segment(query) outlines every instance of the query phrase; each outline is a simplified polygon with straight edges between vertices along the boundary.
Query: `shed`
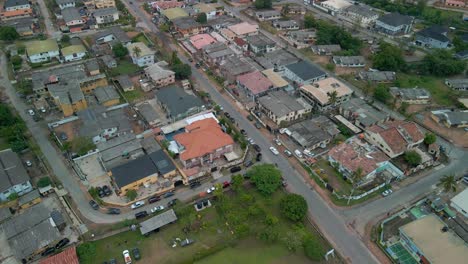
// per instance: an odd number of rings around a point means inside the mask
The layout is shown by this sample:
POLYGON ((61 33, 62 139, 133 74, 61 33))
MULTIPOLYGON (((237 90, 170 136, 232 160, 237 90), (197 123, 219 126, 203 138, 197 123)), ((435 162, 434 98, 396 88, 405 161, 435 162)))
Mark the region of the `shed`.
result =
POLYGON ((52 219, 55 225, 60 231, 64 229, 66 227, 66 223, 64 218, 62 214, 57 210, 53 210, 50 214, 50 216, 52 219))
POLYGON ((177 218, 173 209, 172 209, 165 212, 155 216, 145 221, 140 223, 140 230, 142 235, 148 235, 152 232, 168 224, 175 222, 177 218))
POLYGON ((21 209, 25 209, 30 207, 41 202, 42 200, 42 199, 38 190, 34 190, 18 198, 18 204, 21 209))

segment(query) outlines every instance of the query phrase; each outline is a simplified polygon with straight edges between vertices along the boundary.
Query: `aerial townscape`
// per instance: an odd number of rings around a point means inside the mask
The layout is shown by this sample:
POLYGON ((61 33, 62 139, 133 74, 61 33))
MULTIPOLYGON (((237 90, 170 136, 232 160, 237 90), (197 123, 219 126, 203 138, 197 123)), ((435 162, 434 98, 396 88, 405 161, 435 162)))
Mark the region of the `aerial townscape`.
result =
POLYGON ((0 0, 0 264, 195 263, 199 264, 350 263, 449 264, 468 263, 468 0, 103 0, 0 0))

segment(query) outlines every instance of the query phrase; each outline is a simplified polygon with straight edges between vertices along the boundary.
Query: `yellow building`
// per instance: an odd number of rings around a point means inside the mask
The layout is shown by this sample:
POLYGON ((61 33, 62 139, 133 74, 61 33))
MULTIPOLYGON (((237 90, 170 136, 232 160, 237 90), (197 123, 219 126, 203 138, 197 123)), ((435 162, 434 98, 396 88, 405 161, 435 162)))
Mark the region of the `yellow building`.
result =
POLYGON ((93 1, 96 8, 97 9, 106 8, 115 7, 116 5, 114 0, 95 0, 93 1))
POLYGON ((98 88, 93 91, 94 95, 96 98, 98 103, 107 107, 108 107, 119 104, 120 100, 120 96, 117 91, 113 86, 109 85, 110 86, 100 87, 98 88))
POLYGON ((41 202, 42 200, 38 190, 34 190, 18 198, 18 206, 22 209, 26 209, 41 202))
POLYGON ((112 169, 109 173, 120 190, 120 195, 125 195, 130 190, 138 190, 140 187, 147 186, 154 184, 158 181, 159 176, 167 179, 173 177, 177 174, 176 167, 168 155, 161 149, 116 167, 112 169))

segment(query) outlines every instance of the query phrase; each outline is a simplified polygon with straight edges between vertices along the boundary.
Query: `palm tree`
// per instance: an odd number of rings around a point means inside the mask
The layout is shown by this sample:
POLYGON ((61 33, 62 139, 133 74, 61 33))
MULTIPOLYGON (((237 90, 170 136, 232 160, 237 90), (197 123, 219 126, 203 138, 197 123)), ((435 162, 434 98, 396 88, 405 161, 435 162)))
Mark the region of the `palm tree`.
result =
POLYGON ((364 175, 363 174, 363 169, 360 167, 359 167, 355 170, 357 171, 354 171, 352 175, 353 183, 354 185, 358 185, 356 184, 361 180, 364 175))
POLYGON ((332 92, 327 94, 329 98, 329 103, 331 104, 335 104, 337 100, 338 94, 336 90, 332 92))
POLYGON ((454 175, 446 175, 440 179, 439 182, 439 183, 443 188, 445 192, 456 192, 457 189, 455 177, 454 175))
POLYGON ((135 55, 135 57, 139 57, 139 56, 141 53, 141 49, 138 47, 134 47, 133 50, 132 50, 135 55))

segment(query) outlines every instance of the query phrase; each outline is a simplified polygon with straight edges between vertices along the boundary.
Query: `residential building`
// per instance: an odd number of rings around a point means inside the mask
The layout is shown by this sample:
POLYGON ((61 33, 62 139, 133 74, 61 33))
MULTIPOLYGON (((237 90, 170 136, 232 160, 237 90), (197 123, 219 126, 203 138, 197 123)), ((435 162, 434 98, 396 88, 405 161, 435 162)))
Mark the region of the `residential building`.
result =
POLYGON ((468 127, 468 110, 459 110, 445 109, 443 110, 439 110, 431 111, 431 118, 437 122, 440 123, 449 128, 459 128, 468 127))
POLYGON ((120 75, 115 78, 118 83, 124 92, 131 91, 133 91, 135 88, 133 83, 129 76, 130 75, 125 74, 124 75, 120 75))
POLYGON ((224 133, 215 119, 211 118, 207 118, 199 121, 196 121, 185 127, 185 133, 178 134, 173 137, 179 146, 180 152, 179 157, 184 166, 185 169, 191 168, 197 166, 209 166, 216 160, 233 151, 234 141, 228 134, 224 133))
POLYGON ((210 34, 196 34, 198 35, 191 36, 189 39, 189 40, 191 44, 197 51, 201 50, 204 46, 206 46, 210 44, 213 44, 217 42, 217 40, 213 38, 210 34))
POLYGON ((0 20, 4 22, 17 19, 25 18, 29 18, 33 17, 33 11, 30 7, 30 9, 21 9, 10 11, 6 11, 0 12, 0 20))
POLYGON ((236 81, 237 76, 252 72, 256 69, 249 64, 249 63, 242 59, 237 57, 238 56, 232 56, 227 58, 226 58, 222 64, 219 67, 221 75, 230 83, 235 83, 236 81))
POLYGON ((24 18, 19 18, 6 21, 5 20, 5 25, 15 28, 15 29, 19 35, 24 37, 28 36, 32 36, 34 34, 35 24, 35 19, 30 17, 26 17, 24 18))
POLYGON ((120 96, 116 90, 113 85, 107 85, 109 86, 99 87, 100 88, 94 90, 93 93, 98 103, 101 105, 108 107, 119 104, 120 102, 120 96))
POLYGON ((166 123, 164 122, 161 114, 159 114, 150 102, 145 101, 136 105, 136 109, 143 117, 146 121, 150 127, 155 128, 162 125, 166 125, 166 123))
POLYGON ((21 196, 33 190, 30 182, 30 178, 24 167, 22 162, 17 154, 10 149, 0 150, 0 201, 6 201, 11 194, 15 193, 21 196))
POLYGON ((117 66, 117 61, 110 55, 106 55, 99 57, 99 59, 106 67, 110 69, 112 68, 116 68, 117 66))
POLYGON ((69 28, 70 32, 76 32, 81 31, 83 26, 86 22, 81 16, 77 8, 71 7, 67 8, 66 8, 61 11, 62 17, 67 27, 69 28))
POLYGON ((159 62, 151 65, 144 69, 146 77, 148 77, 156 87, 161 87, 166 86, 175 82, 175 72, 171 71, 172 70, 167 69, 168 64, 164 61, 159 62))
POLYGON ((343 12, 350 6, 352 5, 352 3, 345 0, 326 0, 328 1, 323 1, 319 2, 315 1, 313 5, 317 7, 321 9, 334 16, 343 12))
POLYGON ((332 55, 337 52, 339 52, 342 50, 340 45, 338 44, 335 44, 331 45, 315 45, 311 46, 312 51, 316 54, 321 55, 328 55, 328 56, 332 55))
POLYGON ((87 53, 87 52, 86 48, 82 45, 81 44, 79 45, 73 45, 66 47, 61 50, 62 56, 64 61, 67 62, 81 60, 86 57, 87 53))
POLYGON ((325 148, 331 141, 334 137, 340 133, 337 127, 331 120, 324 116, 320 115, 300 122, 288 127, 288 129, 291 133, 290 137, 298 144, 303 148, 309 150, 313 150, 319 148, 325 148))
POLYGON ((401 155, 406 151, 414 148, 424 141, 424 135, 415 123, 396 120, 394 121, 389 121, 371 126, 366 129, 364 135, 366 140, 380 149, 392 159, 401 155))
POLYGON ((266 78, 268 78, 273 85, 273 89, 277 90, 280 89, 290 88, 289 85, 289 83, 277 72, 273 69, 269 69, 262 71, 262 73, 266 78))
POLYGON ((332 166, 336 168, 344 177, 353 182, 358 186, 364 185, 373 181, 377 176, 382 177, 388 182, 393 179, 398 179, 403 177, 403 173, 389 161, 389 157, 377 148, 360 139, 357 137, 353 137, 348 139, 344 142, 332 148, 328 153, 328 160, 332 166), (355 178, 356 172, 360 172, 359 178, 355 178))
POLYGON ((450 206, 456 210, 465 217, 468 218, 468 189, 466 189, 464 190, 455 196, 449 201, 451 201, 450 206))
POLYGON ((201 53, 203 58, 208 65, 213 66, 217 66, 223 63, 227 58, 235 55, 235 52, 225 44, 218 42, 212 44, 204 46, 201 53))
MULTIPOLYGON (((290 14, 295 14, 302 15, 306 14, 306 9, 304 7, 297 5, 290 5, 292 6, 288 6, 287 13, 290 14)), ((287 11, 283 9, 285 9, 283 5, 282 9, 282 13, 283 12, 287 11)))
POLYGON ((370 105, 361 98, 352 98, 347 101, 342 103, 339 107, 339 113, 345 118, 360 128, 364 129, 376 124, 383 123, 389 120, 390 116, 386 113, 377 108, 370 105))
POLYGON ((235 36, 233 41, 243 52, 248 51, 249 44, 243 39, 236 37, 235 36))
POLYGON ((236 36, 241 38, 249 36, 258 34, 259 30, 259 26, 256 24, 251 24, 247 22, 243 22, 238 24, 228 26, 227 29, 228 29, 233 32, 236 36))
POLYGON ((436 214, 430 214, 417 219, 400 227, 399 229, 400 237, 400 241, 404 248, 410 252, 411 256, 416 259, 415 262, 420 263, 430 263, 434 264, 453 263, 464 263, 468 257, 468 253, 465 241, 452 231, 447 226, 436 214))
POLYGON ((274 51, 269 53, 264 54, 261 56, 257 56, 253 58, 256 62, 260 64, 264 69, 268 69, 273 68, 278 72, 283 72, 285 68, 286 65, 293 64, 299 62, 299 58, 283 49, 278 49, 274 51))
POLYGON ((37 41, 33 41, 27 42, 26 47, 26 51, 28 58, 31 63, 38 63, 50 61, 51 59, 56 58, 58 59, 60 54, 58 45, 55 39, 46 39, 48 40, 37 41))
POLYGON ((312 29, 307 29, 309 30, 301 30, 291 31, 287 32, 286 36, 287 40, 289 40, 294 47, 299 49, 304 48, 306 48, 315 41, 316 35, 316 31, 312 29))
POLYGON ((273 20, 277 20, 281 18, 281 14, 279 11, 275 10, 261 10, 255 12, 255 15, 259 21, 266 21, 273 20))
POLYGON ((64 9, 66 8, 75 7, 76 3, 76 0, 55 0, 56 3, 62 11, 64 9))
POLYGON ((114 7, 111 7, 107 8, 103 8, 93 11, 93 16, 95 19, 97 24, 105 24, 112 23, 118 20, 119 18, 119 11, 114 7))
POLYGON ((284 68, 283 76, 294 82, 295 85, 300 86, 313 83, 326 78, 327 74, 316 66, 306 61, 299 61, 299 62, 287 65, 284 68))
POLYGON ((268 53, 276 50, 276 42, 272 40, 266 36, 260 33, 259 34, 246 37, 246 41, 249 43, 249 47, 251 51, 257 54, 259 54, 268 53))
POLYGON ((421 88, 406 88, 390 87, 389 91, 392 96, 400 103, 417 104, 427 104, 431 101, 431 96, 429 92, 425 89, 421 88))
POLYGON ((106 28, 106 29, 102 31, 98 31, 97 33, 93 35, 94 40, 96 44, 102 44, 107 43, 111 45, 111 46, 117 43, 121 43, 125 46, 130 43, 131 43, 132 40, 128 37, 127 33, 117 26, 113 26, 115 27, 106 28))
POLYGON ((31 9, 32 6, 31 5, 29 1, 30 0, 6 0, 3 7, 5 11, 14 11, 18 10, 31 9))
POLYGON ((194 35, 205 32, 205 27, 194 19, 193 17, 180 17, 180 18, 173 19, 172 24, 174 28, 181 36, 186 37, 193 35, 194 35))
POLYGON ((22 209, 26 209, 41 202, 42 201, 41 196, 38 190, 36 189, 18 198, 18 206, 22 209))
POLYGON ((445 84, 453 90, 460 91, 468 91, 468 79, 446 79, 445 82, 445 84))
POLYGON ((160 13, 164 10, 172 8, 181 8, 185 7, 185 2, 181 2, 173 0, 171 1, 166 1, 162 0, 164 1, 157 1, 149 3, 152 7, 155 10, 160 13))
POLYGON ((376 24, 376 29, 384 34, 393 35, 407 34, 411 31, 414 18, 410 17, 411 16, 402 15, 398 13, 390 13, 382 16, 377 19, 376 24))
POLYGON ((333 64, 334 62, 337 66, 344 67, 363 67, 366 65, 366 61, 364 57, 362 56, 333 56, 333 64))
POLYGON ((278 20, 273 22, 272 23, 273 27, 274 27, 279 30, 298 30, 299 28, 299 24, 294 20, 278 20))
POLYGON ((333 77, 328 77, 330 78, 323 79, 313 83, 314 84, 306 85, 300 87, 300 93, 302 97, 320 111, 326 111, 347 101, 351 98, 353 91, 345 84, 333 77))
POLYGON ((185 10, 183 8, 179 7, 174 7, 176 8, 171 8, 163 10, 162 11, 161 13, 167 21, 173 21, 178 18, 187 17, 189 16, 185 10))
POLYGON ((273 91, 264 96, 258 98, 258 108, 264 112, 270 119, 278 125, 282 125, 284 124, 301 118, 312 111, 312 106, 311 106, 301 98, 295 98, 283 91, 273 91))
POLYGON ((199 3, 193 6, 193 7, 197 14, 201 13, 205 13, 207 17, 207 20, 211 20, 217 17, 224 7, 218 4, 210 3, 199 3))
POLYGON ((162 149, 160 150, 140 157, 118 166, 110 170, 109 174, 113 179, 120 191, 119 195, 123 196, 130 190, 137 190, 142 186, 148 186, 157 183, 159 177, 164 178, 172 177, 176 175, 176 168, 169 156, 162 149))
POLYGON ((344 15, 350 18, 356 23, 364 27, 367 27, 371 25, 376 24, 375 23, 379 16, 380 15, 376 12, 370 7, 366 5, 362 4, 355 4, 348 7, 344 10, 344 15))
POLYGON ((61 252, 52 256, 40 260, 39 264, 61 264, 65 263, 70 264, 79 264, 79 260, 78 256, 76 252, 76 246, 72 246, 67 248, 61 252))
POLYGON ((173 122, 177 121, 202 111, 205 107, 202 100, 193 94, 189 93, 179 86, 172 85, 164 88, 162 88, 155 92, 155 96, 159 104, 166 113, 168 119, 173 122))
POLYGON ((265 95, 269 90, 269 89, 273 88, 273 83, 259 71, 255 71, 241 75, 236 77, 237 85, 239 88, 244 90, 248 97, 254 101, 257 97, 265 95))
POLYGON ((127 48, 129 52, 130 57, 132 58, 132 62, 140 67, 143 67, 154 64, 154 51, 147 47, 144 43, 140 42, 134 42, 136 43, 131 43, 127 45, 127 48))
POLYGON ((100 68, 97 60, 95 59, 89 59, 91 60, 87 60, 84 64, 86 69, 90 76, 92 76, 100 74, 100 68))
POLYGON ((226 15, 220 15, 212 19, 207 21, 207 26, 208 26, 215 30, 219 30, 225 28, 226 28, 229 26, 240 23, 241 21, 239 18, 226 15))
POLYGON ((362 80, 379 83, 387 83, 392 82, 397 79, 396 78, 396 73, 391 71, 360 71, 358 74, 358 78, 362 80))
POLYGON ((446 6, 451 7, 466 7, 466 1, 464 0, 447 0, 443 1, 440 2, 444 3, 446 6))
POLYGON ((447 27, 441 26, 435 25, 437 26, 432 26, 424 29, 416 33, 416 37, 415 44, 421 46, 429 48, 434 48, 443 49, 450 48, 452 45, 450 39, 447 37, 448 29, 447 27))
POLYGON ((96 9, 100 9, 116 7, 115 0, 91 0, 96 8, 96 9))

